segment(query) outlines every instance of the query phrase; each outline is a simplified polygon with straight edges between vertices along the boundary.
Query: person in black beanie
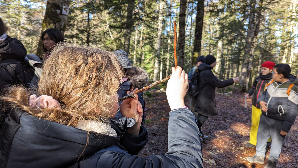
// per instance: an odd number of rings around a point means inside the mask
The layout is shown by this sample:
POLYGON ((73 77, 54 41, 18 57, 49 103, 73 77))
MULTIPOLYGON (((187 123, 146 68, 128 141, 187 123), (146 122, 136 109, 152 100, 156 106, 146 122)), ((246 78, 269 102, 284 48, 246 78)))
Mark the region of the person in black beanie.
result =
MULTIPOLYGON (((214 116, 218 114, 216 107, 215 96, 215 89, 216 87, 221 88, 231 85, 239 81, 239 77, 222 81, 221 81, 213 74, 212 70, 216 65, 216 59, 215 57, 211 55, 207 55, 205 58, 205 63, 201 64, 198 68, 199 75, 198 82, 200 92, 195 98, 195 107, 194 112, 197 116, 197 123, 199 128, 202 133, 201 128, 204 123, 208 118, 210 116, 214 116)), ((203 139, 208 137, 203 135, 203 139)))
POLYGON ((214 63, 215 63, 215 65, 213 67, 216 65, 216 59, 215 57, 211 55, 207 55, 205 59, 205 63, 208 65, 210 65, 214 63))

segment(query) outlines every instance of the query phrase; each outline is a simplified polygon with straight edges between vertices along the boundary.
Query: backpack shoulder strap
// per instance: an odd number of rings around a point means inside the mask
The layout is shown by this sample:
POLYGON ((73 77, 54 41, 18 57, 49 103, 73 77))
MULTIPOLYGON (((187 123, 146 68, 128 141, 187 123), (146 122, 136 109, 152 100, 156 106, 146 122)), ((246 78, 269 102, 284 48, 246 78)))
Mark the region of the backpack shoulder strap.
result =
POLYGON ((270 82, 265 84, 264 91, 266 90, 268 86, 274 82, 273 78, 270 82))
POLYGON ((290 94, 290 92, 291 90, 294 85, 295 84, 290 84, 287 91, 288 97, 290 94))

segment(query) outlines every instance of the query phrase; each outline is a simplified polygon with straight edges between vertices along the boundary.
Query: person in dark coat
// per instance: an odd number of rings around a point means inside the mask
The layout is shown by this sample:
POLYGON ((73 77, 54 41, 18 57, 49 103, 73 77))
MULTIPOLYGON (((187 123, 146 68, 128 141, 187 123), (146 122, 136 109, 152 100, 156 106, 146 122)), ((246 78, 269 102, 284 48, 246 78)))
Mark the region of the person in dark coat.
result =
POLYGON ((197 113, 197 123, 200 130, 205 121, 207 120, 209 116, 214 116, 218 114, 216 107, 215 96, 215 89, 216 87, 221 88, 231 85, 239 81, 238 77, 231 79, 221 81, 213 74, 212 70, 216 65, 216 59, 215 57, 211 55, 207 55, 205 58, 205 63, 201 64, 198 68, 199 77, 198 80, 200 93, 196 96, 195 101, 196 99, 195 108, 195 113, 197 113))
POLYGON ((26 87, 29 87, 34 73, 33 69, 28 64, 24 62, 24 58, 26 57, 27 52, 25 48, 22 43, 18 40, 7 35, 6 32, 8 29, 5 25, 1 18, 0 19, 0 93, 2 92, 5 87, 16 85, 22 85, 26 87))
POLYGON ((67 167, 74 168, 103 168, 107 167, 132 168, 158 168, 162 167, 181 168, 203 168, 203 163, 200 139, 200 133, 195 121, 195 117, 192 112, 185 107, 184 98, 187 91, 188 82, 187 75, 180 67, 172 68, 172 75, 167 84, 167 97, 171 110, 169 115, 168 136, 168 152, 164 155, 153 155, 145 158, 135 155, 143 146, 146 139, 146 129, 140 124, 142 120, 142 109, 137 97, 124 100, 120 106, 120 110, 124 116, 134 119, 135 123, 123 132, 118 132, 119 126, 111 120, 115 115, 119 106, 117 91, 123 74, 114 54, 103 50, 83 47, 74 47, 67 44, 56 48, 44 65, 44 71, 39 83, 39 96, 31 95, 23 88, 12 88, 9 95, 0 98, 10 103, 6 110, 10 112, 2 128, 0 146, 0 167, 15 168, 19 167, 26 168, 44 167, 51 168, 67 167))
MULTIPOLYGON (((24 58, 25 58, 27 52, 25 48, 22 43, 18 40, 7 35, 6 32, 8 29, 5 25, 1 18, 0 19, 0 95, 4 94, 6 88, 12 86, 21 85, 27 88, 30 87, 30 84, 34 74, 34 70, 30 66, 28 63, 24 62, 24 58)), ((0 112, 0 127, 1 129, 1 124, 6 117, 7 113, 0 112)), ((6 105, 2 102, 0 102, 0 108, 2 108, 6 105)))

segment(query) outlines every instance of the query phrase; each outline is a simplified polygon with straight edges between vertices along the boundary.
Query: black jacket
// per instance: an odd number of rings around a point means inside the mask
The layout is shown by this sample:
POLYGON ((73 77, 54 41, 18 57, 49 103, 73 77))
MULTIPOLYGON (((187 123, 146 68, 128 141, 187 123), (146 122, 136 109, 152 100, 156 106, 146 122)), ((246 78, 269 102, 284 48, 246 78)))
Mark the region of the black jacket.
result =
POLYGON ((164 155, 151 156, 147 158, 142 158, 128 153, 135 148, 138 148, 137 144, 142 142, 144 136, 138 137, 132 137, 125 134, 121 137, 113 137, 93 132, 88 132, 70 126, 62 125, 58 123, 37 118, 23 111, 14 108, 9 110, 9 115, 4 124, 1 135, 1 144, 0 167, 17 168, 63 168, 67 167, 78 168, 104 168, 108 167, 137 168, 143 167, 150 168, 168 167, 175 168, 188 168, 192 167, 201 168, 203 164, 201 149, 201 145, 199 137, 199 131, 195 121, 195 116, 187 109, 178 109, 170 113, 168 136, 169 140, 168 147, 168 153, 164 155), (122 137, 126 137, 125 141, 121 141, 122 137), (125 149, 129 149, 127 152, 125 149))
POLYGON ((140 130, 140 135, 135 136, 128 133, 119 132, 120 128, 112 122, 111 125, 117 132, 118 137, 113 137, 93 132, 87 132, 83 130, 42 119, 37 118, 17 108, 8 108, 6 112, 8 115, 2 126, 0 137, 1 146, 0 164, 0 168, 9 167, 15 168, 20 167, 67 167, 72 165, 91 156, 96 152, 111 146, 116 146, 128 153, 132 154, 136 154, 141 150, 148 140, 148 135, 146 129, 142 126, 140 130))
POLYGON ((233 84, 234 83, 233 79, 229 79, 227 80, 221 81, 213 74, 211 66, 204 63, 200 65, 199 65, 198 69, 199 75, 198 81, 199 87, 200 92, 196 98, 195 107, 195 111, 199 113, 200 115, 209 116, 213 116, 218 114, 216 107, 215 94, 215 87, 219 87, 220 88, 228 86, 233 84))
POLYGON ((29 64, 24 62, 24 59, 26 55, 26 50, 21 42, 14 38, 7 36, 5 40, 0 40, 0 93, 5 87, 13 85, 22 85, 26 87, 29 87, 32 78, 34 74, 34 70, 33 69, 29 64))
POLYGON ((266 74, 268 75, 263 75, 260 73, 261 74, 257 77, 255 79, 253 83, 253 85, 249 91, 248 92, 249 96, 253 95, 252 100, 252 105, 253 105, 258 108, 259 108, 259 105, 256 103, 258 98, 261 96, 264 91, 264 88, 267 83, 269 83, 272 78, 272 73, 266 74))

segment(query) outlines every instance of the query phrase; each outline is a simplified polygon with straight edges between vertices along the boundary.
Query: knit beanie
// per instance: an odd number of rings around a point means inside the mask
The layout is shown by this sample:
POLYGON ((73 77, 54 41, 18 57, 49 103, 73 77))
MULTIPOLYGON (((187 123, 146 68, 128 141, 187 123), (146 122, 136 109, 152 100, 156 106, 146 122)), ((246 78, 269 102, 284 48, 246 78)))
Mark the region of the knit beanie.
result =
POLYGON ((275 63, 271 61, 268 61, 264 62, 261 66, 261 67, 265 67, 271 69, 272 70, 275 65, 275 63))
POLYGON ((205 63, 208 65, 210 65, 216 61, 216 58, 215 57, 211 55, 207 55, 205 58, 205 63))
POLYGON ((115 54, 117 58, 119 63, 120 63, 122 67, 127 69, 128 68, 132 68, 132 66, 127 54, 124 50, 121 49, 119 50, 114 51, 114 55, 115 54))
POLYGON ((197 62, 201 62, 204 63, 205 57, 203 56, 201 56, 197 58, 197 62))

